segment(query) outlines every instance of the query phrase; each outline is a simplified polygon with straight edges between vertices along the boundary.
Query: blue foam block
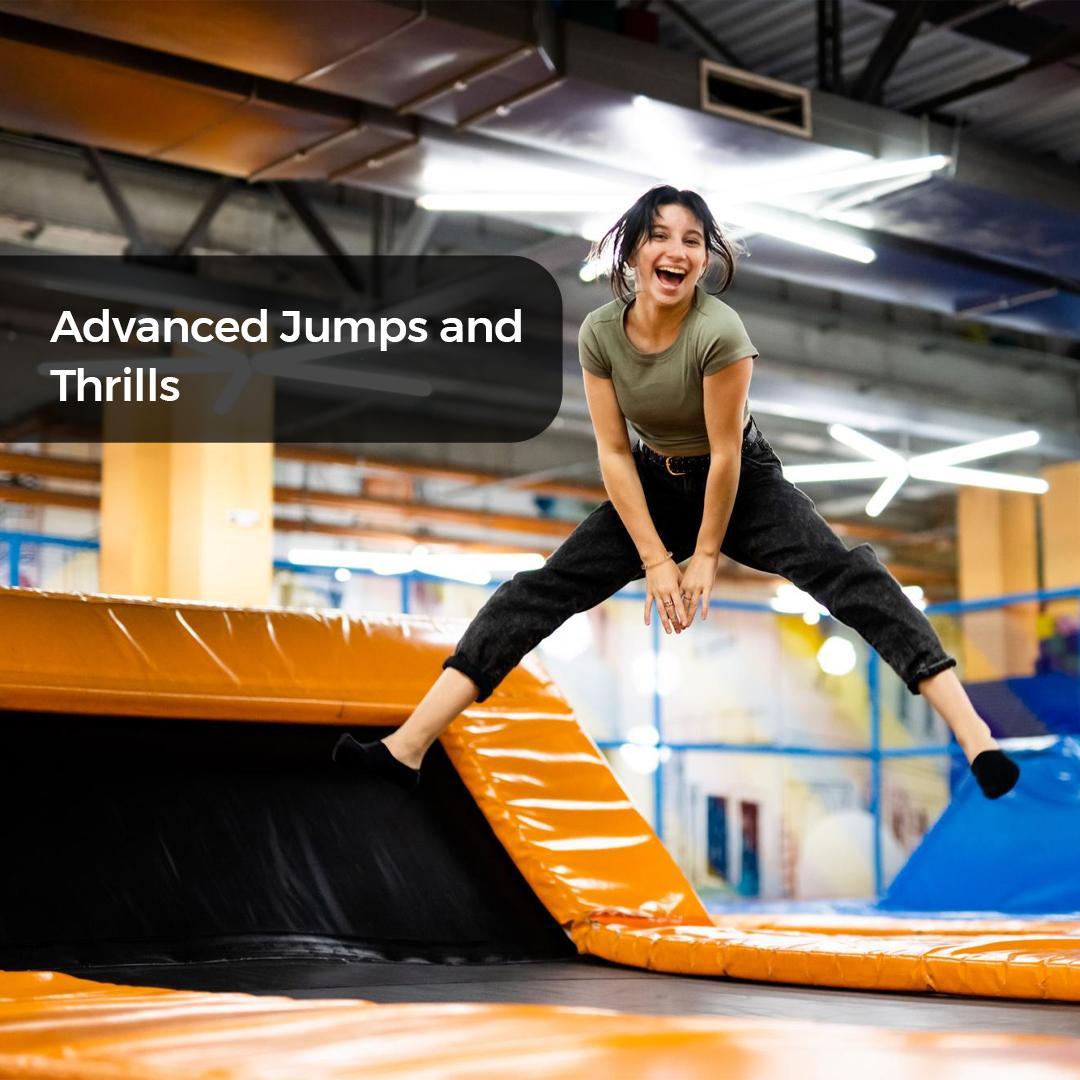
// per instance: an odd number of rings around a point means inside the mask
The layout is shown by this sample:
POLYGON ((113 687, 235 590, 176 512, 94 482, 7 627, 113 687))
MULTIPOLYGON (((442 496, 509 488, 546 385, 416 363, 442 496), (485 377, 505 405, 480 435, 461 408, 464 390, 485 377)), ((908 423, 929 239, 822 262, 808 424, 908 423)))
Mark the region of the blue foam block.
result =
POLYGON ((892 912, 985 911, 1029 915, 1080 913, 1080 740, 1066 736, 1047 749, 1016 752, 1014 756, 1023 772, 1014 790, 999 800, 985 799, 970 773, 958 787, 948 807, 903 867, 880 902, 879 910, 892 912))

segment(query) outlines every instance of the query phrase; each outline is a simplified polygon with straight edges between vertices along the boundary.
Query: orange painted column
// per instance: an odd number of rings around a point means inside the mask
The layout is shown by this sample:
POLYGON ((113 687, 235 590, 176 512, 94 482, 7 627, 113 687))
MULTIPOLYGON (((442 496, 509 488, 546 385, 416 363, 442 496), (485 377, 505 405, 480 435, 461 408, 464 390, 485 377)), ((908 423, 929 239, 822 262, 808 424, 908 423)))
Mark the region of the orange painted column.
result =
POLYGON ((106 408, 102 471, 100 586, 102 592, 264 607, 271 600, 273 547, 273 441, 269 441, 274 392, 270 379, 250 379, 223 415, 215 410, 225 387, 225 377, 183 377, 180 401, 141 409, 136 413, 120 404, 106 408), (150 442, 148 437, 175 434, 181 427, 187 433, 205 434, 206 442, 150 442), (248 441, 216 441, 243 433, 248 441))
MULTIPOLYGON (((1042 476, 1051 486, 1041 501, 1041 548, 1044 588, 1051 589, 1080 587, 1080 460, 1049 466, 1042 471, 1042 476)), ((1052 639, 1048 650, 1051 656, 1064 647, 1063 639, 1080 618, 1080 600, 1069 600, 1047 605, 1040 621, 1040 638, 1052 639)))
POLYGON ((109 443, 103 447, 100 584, 102 592, 259 606, 270 603, 272 578, 273 444, 143 444, 109 443))
POLYGON ((1049 466, 1043 470, 1042 476, 1050 484, 1050 490, 1041 500, 1043 581, 1047 589, 1080 587, 1080 460, 1049 466))
MULTIPOLYGON (((1036 512, 1036 496, 973 487, 960 489, 957 498, 959 584, 960 598, 966 600, 1032 591, 1039 587, 1036 512)), ((1037 605, 1023 604, 963 616, 963 677, 975 681, 1032 674, 1038 649, 1037 605)))

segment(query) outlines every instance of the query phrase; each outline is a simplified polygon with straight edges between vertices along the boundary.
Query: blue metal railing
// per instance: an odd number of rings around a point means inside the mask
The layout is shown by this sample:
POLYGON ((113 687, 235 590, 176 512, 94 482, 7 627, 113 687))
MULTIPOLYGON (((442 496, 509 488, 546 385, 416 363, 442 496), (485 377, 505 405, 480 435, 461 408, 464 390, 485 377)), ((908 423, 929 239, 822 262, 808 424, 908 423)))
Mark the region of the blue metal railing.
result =
MULTIPOLYGON (((664 758, 673 753, 702 752, 864 760, 870 765, 869 809, 874 822, 873 870, 876 895, 880 896, 884 890, 882 826, 882 762, 889 760, 960 755, 960 747, 954 742, 914 747, 886 748, 882 746, 881 658, 869 647, 865 673, 868 689, 870 730, 867 748, 833 748, 777 743, 667 742, 664 738, 663 702, 660 687, 660 624, 654 617, 651 629, 651 646, 653 657, 652 718, 656 736, 657 766, 653 776, 653 817, 657 836, 664 838, 664 758)), ((1020 593, 969 601, 956 601, 927 605, 926 615, 958 615, 992 610, 1023 603, 1043 603, 1080 598, 1080 587, 1020 593)), ((0 531, 0 543, 7 546, 9 586, 19 586, 19 567, 23 546, 29 544, 88 550, 99 550, 100 541, 29 532, 0 531)), ((340 602, 340 589, 335 588, 334 568, 275 559, 273 568, 326 579, 327 591, 340 602)), ((374 571, 358 569, 350 573, 399 579, 401 613, 410 612, 412 582, 446 580, 416 571, 390 575, 375 575, 374 571)), ((710 601, 709 609, 777 615, 768 603, 717 598, 710 601)), ((641 589, 620 591, 616 599, 643 601, 646 595, 641 589)), ((604 750, 616 750, 626 743, 622 740, 598 740, 597 745, 604 750)), ((501 583, 468 586, 490 592, 501 583)))
POLYGON ((29 532, 0 530, 0 544, 5 544, 7 551, 7 584, 12 587, 18 587, 20 583, 20 567, 23 544, 29 544, 87 550, 99 550, 100 542, 95 539, 83 539, 29 532))

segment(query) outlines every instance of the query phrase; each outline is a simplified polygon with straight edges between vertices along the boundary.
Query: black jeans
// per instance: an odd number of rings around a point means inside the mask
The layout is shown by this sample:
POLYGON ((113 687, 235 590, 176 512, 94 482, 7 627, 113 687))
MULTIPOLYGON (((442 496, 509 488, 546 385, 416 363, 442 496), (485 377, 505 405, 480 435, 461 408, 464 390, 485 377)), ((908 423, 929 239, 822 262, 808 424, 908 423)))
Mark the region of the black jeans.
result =
MULTIPOLYGON (((811 499, 783 477, 780 461, 751 418, 744 433, 739 488, 721 550, 728 557, 751 568, 780 575, 808 593, 839 620, 857 631, 898 674, 913 694, 922 680, 954 665, 928 620, 911 602, 868 544, 848 549, 817 512, 811 499)), ((479 701, 485 700, 519 660, 575 613, 590 609, 632 581, 644 578, 639 555, 611 501, 604 501, 574 531, 539 569, 520 572, 497 588, 472 621, 452 654, 442 665, 460 670, 479 686, 479 701)), ((703 511, 706 468, 675 476, 637 447, 633 453, 650 514, 664 545, 679 563, 693 554, 703 511)))

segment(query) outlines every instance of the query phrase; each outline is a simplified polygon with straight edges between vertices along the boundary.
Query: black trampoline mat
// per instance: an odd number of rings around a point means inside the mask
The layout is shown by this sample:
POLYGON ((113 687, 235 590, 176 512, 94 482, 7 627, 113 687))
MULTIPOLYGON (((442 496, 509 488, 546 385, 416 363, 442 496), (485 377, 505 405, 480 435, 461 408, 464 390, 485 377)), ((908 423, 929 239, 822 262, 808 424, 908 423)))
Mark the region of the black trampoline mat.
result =
MULTIPOLYGON (((0 900, 0 968, 16 969, 272 958, 471 962, 560 959, 576 951, 512 862, 439 745, 425 761, 424 782, 416 791, 404 792, 381 780, 344 775, 331 764, 330 751, 341 729, 327 726, 0 712, 5 728, 5 780, 0 786, 0 846, 8 887, 0 900)), ((359 737, 376 739, 389 729, 367 728, 359 737)))
POLYGON ((598 1008, 641 1014, 706 1015, 868 1025, 898 1029, 935 1031, 966 1030, 1080 1036, 1080 1007, 1060 1003, 827 989, 663 974, 625 968, 588 958, 566 960, 491 964, 392 963, 273 960, 204 964, 69 969, 70 974, 101 981, 197 990, 277 994, 304 999, 357 998, 388 1004, 417 1002, 522 1003, 598 1008))

